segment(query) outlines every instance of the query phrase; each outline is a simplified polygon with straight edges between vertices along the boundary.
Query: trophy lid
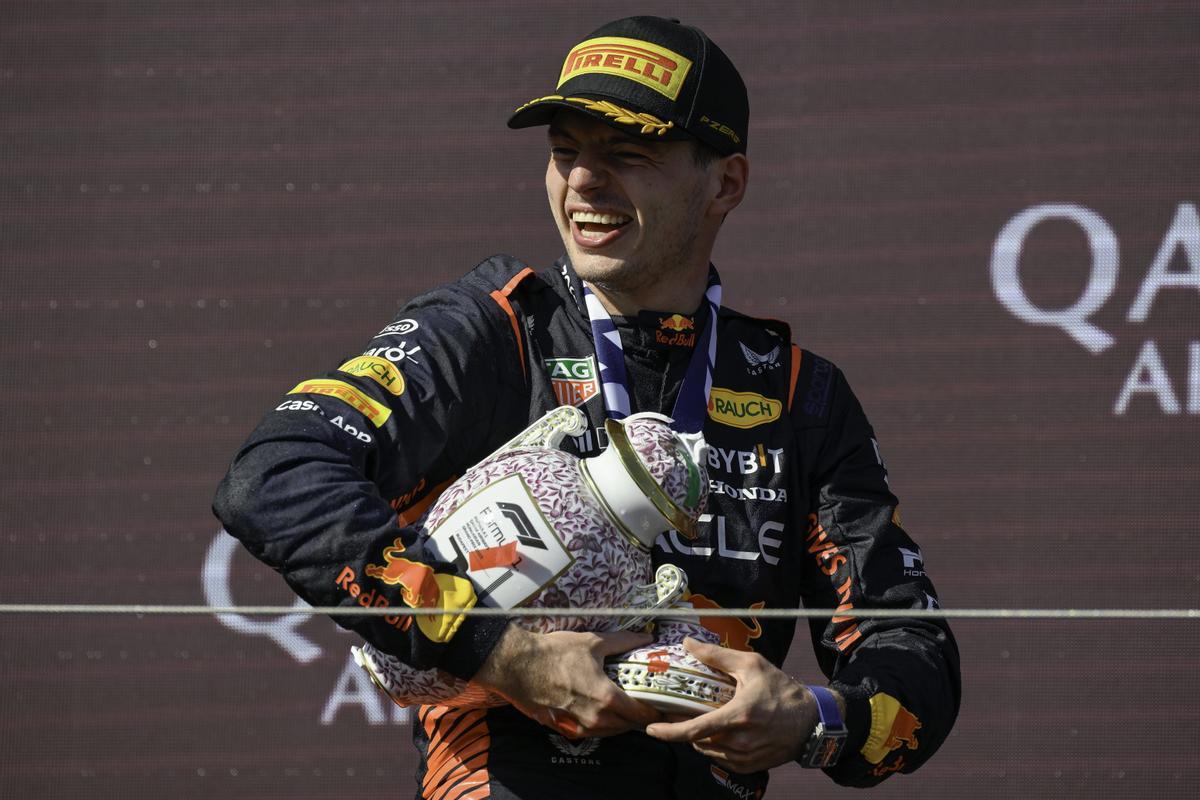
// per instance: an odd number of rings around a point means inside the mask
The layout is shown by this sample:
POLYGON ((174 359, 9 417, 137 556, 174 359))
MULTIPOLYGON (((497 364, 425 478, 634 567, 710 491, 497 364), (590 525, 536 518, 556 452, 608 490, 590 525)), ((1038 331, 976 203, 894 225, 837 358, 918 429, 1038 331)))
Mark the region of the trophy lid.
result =
POLYGON ((624 532, 647 550, 662 532, 676 529, 690 539, 696 537, 696 522, 707 500, 708 482, 706 471, 693 457, 691 448, 669 427, 670 419, 660 414, 643 413, 629 416, 622 421, 607 420, 605 426, 610 445, 601 455, 581 461, 584 473, 591 481, 597 497, 617 521, 624 532))

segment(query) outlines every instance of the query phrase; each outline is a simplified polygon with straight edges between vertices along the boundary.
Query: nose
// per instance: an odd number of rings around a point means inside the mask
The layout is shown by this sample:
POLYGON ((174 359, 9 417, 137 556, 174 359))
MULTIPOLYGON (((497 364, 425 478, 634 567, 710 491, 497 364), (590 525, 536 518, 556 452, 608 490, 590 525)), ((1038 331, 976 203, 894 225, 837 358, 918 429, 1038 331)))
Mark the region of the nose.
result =
POLYGON ((572 165, 567 180, 568 186, 573 190, 580 193, 592 191, 603 186, 607 178, 603 160, 585 150, 581 150, 572 165))

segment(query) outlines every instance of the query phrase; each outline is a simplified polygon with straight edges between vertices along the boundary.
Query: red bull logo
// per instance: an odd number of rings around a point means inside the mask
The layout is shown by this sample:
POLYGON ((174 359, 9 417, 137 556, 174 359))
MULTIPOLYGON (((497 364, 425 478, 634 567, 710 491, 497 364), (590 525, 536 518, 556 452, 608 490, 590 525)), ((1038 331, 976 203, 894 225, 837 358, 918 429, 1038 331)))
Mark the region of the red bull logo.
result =
POLYGON ((895 698, 885 693, 877 693, 869 699, 872 714, 871 735, 861 749, 861 753, 869 762, 878 765, 892 752, 903 747, 915 751, 919 745, 916 733, 922 726, 918 717, 909 711, 895 698))
POLYGON ((903 746, 915 751, 918 747, 918 741, 915 734, 922 726, 918 718, 901 706, 894 721, 888 737, 885 741, 884 745, 890 752, 903 746))
POLYGON ((403 601, 413 608, 433 607, 438 605, 441 593, 433 571, 429 566, 399 557, 406 549, 398 537, 391 546, 384 549, 383 554, 386 566, 371 564, 366 565, 364 574, 393 586, 401 586, 403 601))
MULTIPOLYGON (((366 608, 383 608, 390 607, 389 599, 373 589, 367 590, 357 582, 357 576, 354 570, 348 565, 343 567, 341 571, 335 580, 335 585, 348 594, 360 605, 366 608)), ((407 631, 412 625, 412 617, 395 615, 385 617, 385 622, 401 631, 407 631)))
POLYGON ((660 320, 660 328, 664 330, 669 330, 678 332, 691 331, 695 329, 694 323, 692 319, 686 316, 677 313, 669 316, 665 317, 660 320))
POLYGON ((904 766, 905 762, 903 756, 898 756, 894 762, 890 764, 881 764, 870 770, 870 774, 877 777, 883 777, 889 774, 900 771, 904 766))
POLYGON ((676 313, 660 319, 659 329, 655 331, 656 341, 660 344, 690 348, 696 344, 695 322, 689 317, 676 313))
MULTIPOLYGON (((751 618, 752 625, 747 625, 742 619, 733 617, 708 617, 700 616, 699 620, 701 624, 721 637, 721 646, 742 651, 751 651, 750 641, 761 637, 762 629, 756 618, 751 618)), ((723 609, 721 605, 700 594, 692 594, 687 598, 695 609, 723 609)), ((766 604, 763 600, 748 606, 752 609, 761 609, 766 604)))

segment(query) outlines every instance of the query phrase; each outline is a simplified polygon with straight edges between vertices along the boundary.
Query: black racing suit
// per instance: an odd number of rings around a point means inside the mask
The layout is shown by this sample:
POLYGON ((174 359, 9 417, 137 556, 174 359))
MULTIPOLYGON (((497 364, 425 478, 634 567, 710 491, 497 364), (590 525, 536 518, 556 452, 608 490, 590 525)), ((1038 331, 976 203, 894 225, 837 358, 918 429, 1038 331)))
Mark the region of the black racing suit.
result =
MULTIPOLYGON (((581 456, 602 450, 603 403, 580 281, 566 262, 538 273, 507 257, 497 255, 457 281, 413 300, 371 341, 364 356, 294 388, 251 434, 219 489, 213 509, 229 530, 312 605, 412 605, 432 596, 459 570, 425 552, 415 522, 448 483, 561 401, 577 404, 589 416, 589 431, 564 445, 581 456), (407 560, 437 581, 397 586, 367 575, 398 542, 407 560)), ((720 310, 717 353, 706 433, 711 493, 696 542, 665 534, 653 549, 654 563, 675 562, 686 571, 696 607, 935 608, 937 595, 923 568, 920 551, 901 527, 872 430, 841 372, 833 364, 792 344, 787 325, 720 310)), ((413 734, 422 757, 420 797, 759 797, 767 774, 730 775, 683 745, 667 745, 637 732, 601 739, 567 740, 508 706, 484 711, 421 707, 413 734)), ((957 647, 944 621, 837 617, 809 621, 819 666, 846 698, 849 738, 839 764, 826 771, 839 783, 866 786, 918 767, 945 741, 957 714, 960 692, 957 647)), ((709 313, 704 302, 695 316, 646 313, 619 320, 635 410, 671 411, 690 353, 709 313)), ((475 674, 508 622, 494 618, 456 617, 450 631, 413 624, 410 617, 338 617, 336 621, 417 668, 439 667, 465 679, 475 674)), ((794 639, 794 620, 707 619, 728 646, 756 650, 778 667, 794 639)))

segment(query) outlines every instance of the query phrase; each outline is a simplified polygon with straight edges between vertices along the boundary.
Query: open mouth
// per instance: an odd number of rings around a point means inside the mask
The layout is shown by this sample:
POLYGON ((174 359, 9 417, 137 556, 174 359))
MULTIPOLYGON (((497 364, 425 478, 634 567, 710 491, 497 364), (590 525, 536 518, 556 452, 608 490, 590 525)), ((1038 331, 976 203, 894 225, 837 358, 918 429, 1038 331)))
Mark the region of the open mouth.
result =
POLYGON ((581 244, 590 244, 594 245, 606 243, 616 236, 622 228, 632 221, 631 217, 620 214, 612 214, 589 211, 575 211, 570 213, 570 218, 576 233, 576 240, 582 240, 581 244))

